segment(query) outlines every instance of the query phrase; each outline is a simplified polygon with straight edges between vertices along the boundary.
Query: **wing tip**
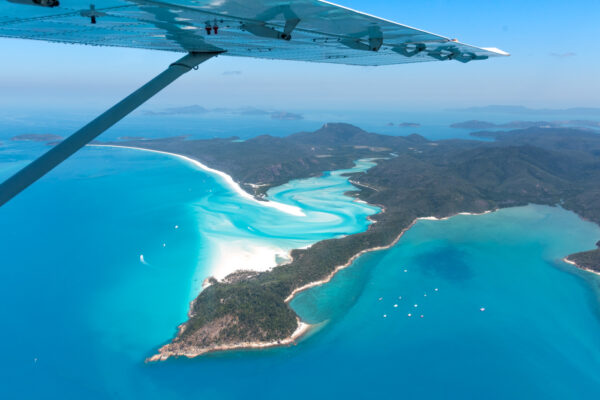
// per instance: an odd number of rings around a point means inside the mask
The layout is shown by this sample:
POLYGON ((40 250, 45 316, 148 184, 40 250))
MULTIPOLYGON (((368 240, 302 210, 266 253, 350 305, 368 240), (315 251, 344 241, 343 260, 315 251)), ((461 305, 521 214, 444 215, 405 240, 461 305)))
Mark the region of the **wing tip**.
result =
POLYGON ((482 48, 482 49, 496 54, 502 56, 510 56, 511 54, 500 49, 493 47, 489 47, 487 48, 482 48))

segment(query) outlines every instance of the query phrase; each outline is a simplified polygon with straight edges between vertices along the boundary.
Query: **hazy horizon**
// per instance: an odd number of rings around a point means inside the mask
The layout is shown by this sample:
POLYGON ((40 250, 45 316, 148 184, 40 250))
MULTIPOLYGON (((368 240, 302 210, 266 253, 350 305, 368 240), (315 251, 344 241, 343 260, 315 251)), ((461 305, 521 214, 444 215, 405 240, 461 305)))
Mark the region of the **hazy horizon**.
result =
MULTIPOLYGON (((598 32, 596 18, 600 13, 600 3, 590 0, 567 2, 553 0, 545 2, 542 9, 537 1, 506 1, 498 4, 480 3, 470 0, 433 0, 425 2, 410 0, 397 4, 382 0, 342 0, 342 5, 482 47, 497 47, 508 52, 511 56, 464 64, 452 61, 376 67, 360 67, 300 62, 278 61, 222 56, 207 62, 169 87, 143 107, 148 110, 197 104, 207 107, 253 107, 289 110, 317 109, 381 111, 399 109, 432 110, 493 104, 514 104, 540 108, 600 107, 600 80, 597 75, 598 55, 592 52, 598 32)), ((144 50, 70 45, 14 39, 0 39, 3 52, 3 72, 0 77, 0 104, 3 108, 31 110, 76 108, 102 111, 153 77, 181 54, 144 50)))

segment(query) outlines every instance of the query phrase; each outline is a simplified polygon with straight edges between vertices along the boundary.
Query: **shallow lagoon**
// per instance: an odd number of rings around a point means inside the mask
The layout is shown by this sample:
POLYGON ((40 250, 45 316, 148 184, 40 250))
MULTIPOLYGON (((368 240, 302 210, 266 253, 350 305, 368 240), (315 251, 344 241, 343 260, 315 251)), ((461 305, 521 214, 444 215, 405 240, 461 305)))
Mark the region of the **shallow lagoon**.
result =
MULTIPOLYGON (((4 398, 235 398, 376 397, 391 398, 597 398, 600 393, 600 332, 598 278, 562 263, 559 259, 572 252, 591 248, 600 237, 600 228, 558 208, 531 206, 505 210, 482 216, 458 216, 445 221, 421 221, 390 250, 365 255, 326 285, 302 293, 291 303, 301 316, 320 327, 294 347, 215 354, 191 360, 181 359, 146 365, 142 360, 173 335, 176 325, 183 321, 199 279, 210 272, 214 237, 201 225, 225 210, 254 206, 239 201, 216 179, 173 158, 141 152, 89 149, 0 210, 2 223, 0 296, 4 361, 0 378, 4 398)), ((366 216, 375 211, 338 195, 349 189, 333 175, 302 182, 297 181, 269 193, 280 202, 297 202, 314 214, 315 228, 306 242, 367 228, 366 216)), ((262 216, 246 212, 232 218, 231 235, 245 228, 255 240, 259 232, 283 248, 291 239, 262 216)))

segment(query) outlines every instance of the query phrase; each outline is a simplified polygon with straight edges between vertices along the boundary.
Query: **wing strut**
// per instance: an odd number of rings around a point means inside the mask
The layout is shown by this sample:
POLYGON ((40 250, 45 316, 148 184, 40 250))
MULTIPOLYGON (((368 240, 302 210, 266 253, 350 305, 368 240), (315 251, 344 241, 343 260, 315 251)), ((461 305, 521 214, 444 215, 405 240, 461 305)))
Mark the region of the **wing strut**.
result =
POLYGON ((102 133, 115 124, 174 81, 182 75, 220 53, 189 53, 171 65, 163 72, 105 112, 94 120, 58 144, 15 174, 0 185, 0 207, 11 199, 102 133))

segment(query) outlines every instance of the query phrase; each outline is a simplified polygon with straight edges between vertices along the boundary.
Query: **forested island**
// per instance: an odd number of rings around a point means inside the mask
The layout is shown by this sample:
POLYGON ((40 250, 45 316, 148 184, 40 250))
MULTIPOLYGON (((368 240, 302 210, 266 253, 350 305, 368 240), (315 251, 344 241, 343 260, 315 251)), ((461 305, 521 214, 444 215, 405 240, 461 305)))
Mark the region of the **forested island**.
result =
MULTIPOLYGON (((349 177, 357 189, 349 194, 372 204, 381 206, 384 211, 371 217, 374 222, 366 232, 319 242, 307 249, 292 250, 292 261, 266 272, 233 274, 222 281, 213 280, 192 303, 188 321, 180 326, 177 336, 150 360, 157 360, 179 355, 194 356, 215 350, 286 343, 298 328, 300 321, 287 302, 298 290, 329 278, 335 271, 366 251, 390 246, 420 217, 447 217, 463 212, 476 213, 533 203, 564 207, 593 222, 600 223, 600 135, 592 131, 564 128, 534 128, 504 132, 479 132, 476 136, 490 138, 495 141, 457 140, 430 141, 418 135, 392 136, 369 133, 351 125, 331 123, 314 132, 303 132, 283 137, 261 136, 241 142, 234 139, 190 140, 184 137, 152 140, 123 141, 114 144, 171 152, 191 157, 211 167, 228 173, 248 192, 258 197, 263 197, 269 188, 295 179, 321 175, 325 171, 351 167, 356 159, 369 157, 378 158, 376 167, 349 177)), ((600 250, 570 255, 569 260, 588 270, 600 272, 600 250)))
POLYGON ((450 127, 460 129, 475 129, 479 130, 484 129, 494 129, 498 128, 507 129, 547 128, 555 128, 568 127, 583 128, 585 127, 596 128, 600 127, 600 122, 591 120, 573 120, 551 121, 513 121, 506 123, 498 124, 485 121, 472 120, 451 124, 450 127))
POLYGON ((42 142, 54 142, 59 141, 63 139, 61 136, 52 134, 22 134, 20 135, 16 135, 11 138, 12 141, 21 141, 42 142))

